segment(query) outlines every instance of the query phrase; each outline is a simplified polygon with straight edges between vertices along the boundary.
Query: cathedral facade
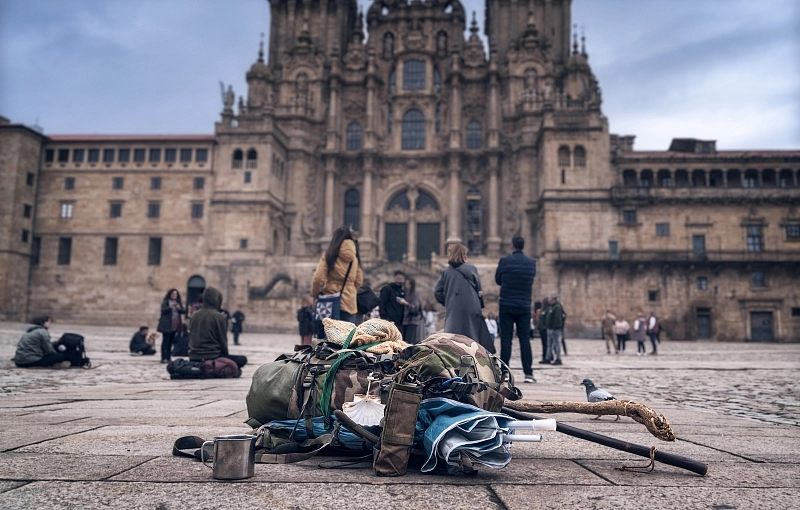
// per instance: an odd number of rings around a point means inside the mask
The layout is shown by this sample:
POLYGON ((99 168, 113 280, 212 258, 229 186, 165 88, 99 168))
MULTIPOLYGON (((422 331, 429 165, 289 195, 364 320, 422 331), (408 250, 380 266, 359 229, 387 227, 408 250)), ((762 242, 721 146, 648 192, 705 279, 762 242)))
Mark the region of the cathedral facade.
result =
POLYGON ((193 301, 208 284, 223 290, 227 309, 243 309, 253 330, 291 330, 300 299, 309 292, 312 273, 337 226, 349 225, 357 232, 361 260, 376 289, 398 268, 415 275, 427 299, 444 264, 447 239, 460 238, 480 271, 489 309, 498 307, 494 269, 516 233, 526 238, 526 252, 538 258, 535 297, 558 293, 568 314, 567 335, 597 337, 605 309, 632 320, 637 313, 656 313, 673 339, 800 340, 800 151, 717 151, 714 140, 675 139, 667 151, 634 151, 633 137, 610 134, 584 44, 571 31, 570 0, 487 0, 484 21, 488 50, 479 37, 477 23, 456 0, 375 0, 364 14, 353 0, 271 0, 270 40, 246 74, 248 89, 240 98, 228 87, 219 120, 209 136, 46 136, 8 121, 0 125, 0 178, 15 185, 3 190, 0 271, 4 274, 2 316, 19 320, 43 312, 65 321, 137 325, 155 321, 162 296, 173 286, 193 301))

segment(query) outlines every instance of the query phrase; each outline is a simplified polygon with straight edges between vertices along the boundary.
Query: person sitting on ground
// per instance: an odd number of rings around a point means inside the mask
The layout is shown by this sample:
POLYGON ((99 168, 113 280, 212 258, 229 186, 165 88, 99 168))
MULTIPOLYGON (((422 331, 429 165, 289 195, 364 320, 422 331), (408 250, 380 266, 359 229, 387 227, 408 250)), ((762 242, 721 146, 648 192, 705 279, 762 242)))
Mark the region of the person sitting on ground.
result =
POLYGON ((152 355, 156 354, 156 350, 153 348, 154 340, 156 339, 148 337, 149 330, 149 326, 141 326, 137 332, 131 338, 129 346, 130 355, 152 355))
POLYGON ((36 367, 69 368, 71 364, 65 357, 64 353, 56 351, 51 341, 49 331, 52 320, 50 316, 43 315, 36 317, 31 321, 33 325, 29 327, 19 340, 13 360, 17 367, 24 368, 36 367))
POLYGON ((240 368, 246 365, 247 361, 246 356, 229 354, 227 342, 227 317, 220 311, 223 300, 223 296, 217 288, 207 287, 203 296, 203 307, 192 315, 190 326, 189 359, 193 361, 200 361, 213 360, 219 358, 227 358, 235 362, 240 368))

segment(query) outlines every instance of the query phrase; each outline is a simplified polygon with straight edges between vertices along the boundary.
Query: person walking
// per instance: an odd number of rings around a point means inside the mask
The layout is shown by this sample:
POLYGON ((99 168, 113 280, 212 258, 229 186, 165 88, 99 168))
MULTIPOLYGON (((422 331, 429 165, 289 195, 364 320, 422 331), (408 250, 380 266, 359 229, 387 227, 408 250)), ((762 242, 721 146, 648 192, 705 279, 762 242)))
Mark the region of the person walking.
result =
POLYGON ((237 306, 237 309, 231 317, 232 326, 231 328, 233 335, 234 345, 240 345, 239 341, 239 337, 243 330, 243 323, 245 320, 245 315, 237 306))
POLYGON ((645 345, 647 325, 643 313, 639 312, 633 324, 633 339, 637 341, 637 356, 645 356, 646 352, 645 345))
POLYGON ((549 300, 551 304, 547 314, 547 328, 548 350, 553 352, 554 358, 552 362, 553 365, 562 365, 561 354, 562 341, 563 331, 566 315, 560 302, 558 301, 557 294, 552 293, 549 300))
POLYGON ((549 299, 546 297, 542 299, 541 307, 542 307, 538 314, 535 315, 535 325, 539 333, 542 346, 542 358, 539 362, 539 364, 547 364, 551 363, 553 358, 552 353, 549 349, 549 344, 547 338, 547 315, 550 308, 549 299))
POLYGON ((394 323, 397 327, 399 331, 403 332, 403 322, 404 306, 401 302, 405 297, 404 283, 405 281, 405 274, 398 270, 394 272, 393 281, 383 287, 380 293, 380 305, 379 303, 380 318, 394 323))
POLYGON ((656 355, 658 354, 657 350, 657 345, 660 341, 659 339, 660 327, 660 323, 658 319, 652 311, 648 319, 647 328, 647 333, 651 341, 652 346, 653 350, 651 354, 656 355))
POLYGON ((480 328, 485 327, 484 320, 481 314, 481 285, 479 275, 475 266, 467 263, 467 248, 461 243, 451 244, 448 260, 448 265, 441 274, 435 286, 434 295, 437 301, 445 307, 445 317, 444 332, 462 335, 478 342, 480 337, 480 328))
POLYGON ((68 368, 72 365, 66 358, 64 353, 56 351, 51 341, 49 330, 52 320, 50 316, 45 315, 32 318, 31 325, 21 337, 18 342, 13 360, 16 366, 22 368, 38 367, 59 368, 68 368))
POLYGON ((614 328, 614 332, 616 336, 617 340, 617 346, 616 350, 617 354, 625 351, 626 343, 630 329, 630 324, 624 318, 620 318, 615 321, 614 328))
MULTIPOLYGON (((357 246, 349 227, 340 227, 334 233, 328 248, 321 257, 312 279, 311 296, 340 294, 340 311, 339 320, 355 323, 355 317, 358 311, 356 299, 357 291, 363 283, 363 276, 357 246)), ((324 338, 324 331, 320 322, 318 328, 318 338, 324 338)))
POLYGON ((602 333, 606 343, 607 354, 610 354, 612 349, 613 349, 617 355, 618 353, 614 337, 614 325, 616 321, 616 317, 607 309, 602 321, 602 333))
POLYGON ((414 278, 409 276, 405 281, 404 286, 404 297, 397 301, 404 306, 404 310, 402 322, 403 328, 401 331, 404 341, 413 345, 419 343, 421 339, 422 328, 420 327, 423 321, 422 308, 421 304, 416 292, 416 282, 414 278))
POLYGON ((180 332, 182 325, 182 320, 181 315, 186 314, 187 310, 183 307, 180 294, 177 289, 173 288, 168 291, 163 300, 161 306, 161 315, 158 324, 157 331, 162 333, 161 354, 161 363, 169 363, 171 359, 171 353, 175 336, 180 332))
POLYGON ((523 371, 525 375, 524 382, 528 383, 535 382, 532 365, 532 355, 530 343, 531 298, 533 284, 536 273, 536 260, 523 253, 525 239, 518 235, 512 238, 513 252, 501 258, 495 273, 495 283, 500 286, 499 307, 500 336, 501 340, 501 360, 508 365, 511 357, 513 334, 513 327, 516 325, 523 371))
POLYGON ((247 362, 246 356, 230 354, 228 350, 227 323, 227 317, 220 311, 223 300, 223 296, 220 291, 213 287, 206 287, 203 296, 203 307, 192 315, 190 326, 189 359, 193 361, 200 361, 211 360, 223 357, 234 361, 239 368, 245 366, 247 362))

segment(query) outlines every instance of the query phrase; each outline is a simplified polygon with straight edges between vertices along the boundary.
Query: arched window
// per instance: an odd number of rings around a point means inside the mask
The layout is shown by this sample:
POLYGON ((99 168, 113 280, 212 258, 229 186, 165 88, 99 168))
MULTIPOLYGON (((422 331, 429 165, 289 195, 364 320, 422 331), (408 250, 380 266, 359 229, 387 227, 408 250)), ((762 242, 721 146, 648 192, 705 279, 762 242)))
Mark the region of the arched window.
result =
POLYGON ((393 118, 393 108, 391 103, 387 103, 387 134, 390 135, 392 134, 393 118))
POLYGON ((358 190, 354 189, 350 189, 345 193, 344 202, 344 225, 348 226, 354 230, 359 230, 360 206, 360 195, 358 190))
POLYGON ((362 139, 362 132, 360 124, 356 122, 352 122, 354 123, 349 124, 346 131, 346 147, 348 151, 357 151, 361 149, 362 139))
POLYGON ((476 120, 472 120, 467 124, 466 131, 466 144, 468 149, 480 149, 482 146, 482 127, 480 122, 476 120))
POLYGON ((396 72, 394 68, 390 71, 390 72, 388 80, 388 90, 390 94, 394 94, 396 90, 396 72))
POLYGON ((667 169, 662 169, 657 172, 658 186, 661 187, 672 187, 673 185, 671 172, 667 169))
POLYGON ((407 193, 403 192, 392 199, 389 203, 387 209, 390 210, 396 208, 404 210, 410 210, 410 202, 407 193))
POLYGON ((440 103, 437 103, 435 109, 435 132, 436 134, 440 134, 441 130, 441 107, 440 103))
POLYGON ((570 166, 570 161, 571 157, 570 150, 567 146, 561 146, 558 151, 558 162, 559 166, 570 166))
POLYGON ((296 78, 296 85, 295 83, 296 91, 296 95, 304 99, 307 97, 308 91, 308 75, 305 73, 299 73, 296 78))
POLYGON ((233 152, 232 161, 232 168, 236 169, 237 168, 242 168, 244 156, 242 150, 237 149, 233 152))
POLYGON ((437 33, 436 44, 436 51, 438 56, 442 57, 447 56, 448 44, 448 39, 446 31, 441 31, 437 33))
POLYGON ((436 93, 440 93, 442 89, 441 76, 440 71, 439 73, 438 67, 434 67, 433 74, 434 80, 434 89, 436 93))
POLYGON ((403 86, 404 90, 423 90, 425 87, 425 62, 421 60, 409 60, 403 63, 403 86))
POLYGON ((727 173, 727 183, 728 187, 739 187, 742 185, 741 178, 741 174, 740 170, 736 169, 730 169, 727 173))
POLYGON ((757 170, 753 169, 748 169, 750 170, 746 170, 743 183, 743 187, 748 188, 753 188, 758 187, 758 174, 757 170))
POLYGON ((579 167, 586 167, 586 153, 585 149, 581 146, 576 146, 574 152, 574 166, 579 167))
POLYGON ((383 59, 390 59, 393 57, 394 49, 394 35, 390 32, 385 32, 383 39, 383 59))
POLYGON ((425 150, 425 118, 421 111, 415 109, 411 109, 404 114, 402 124, 402 150, 425 150))
POLYGON ((640 186, 648 188, 653 185, 653 174, 652 170, 648 169, 644 169, 641 173, 640 178, 640 186))
POLYGON ((255 149, 252 149, 248 150, 247 155, 246 168, 250 168, 252 169, 257 167, 257 159, 258 157, 257 152, 255 149))
POLYGON ((438 204, 434 197, 428 193, 424 191, 419 191, 415 209, 418 210, 422 210, 426 208, 430 208, 434 210, 439 210, 438 204))

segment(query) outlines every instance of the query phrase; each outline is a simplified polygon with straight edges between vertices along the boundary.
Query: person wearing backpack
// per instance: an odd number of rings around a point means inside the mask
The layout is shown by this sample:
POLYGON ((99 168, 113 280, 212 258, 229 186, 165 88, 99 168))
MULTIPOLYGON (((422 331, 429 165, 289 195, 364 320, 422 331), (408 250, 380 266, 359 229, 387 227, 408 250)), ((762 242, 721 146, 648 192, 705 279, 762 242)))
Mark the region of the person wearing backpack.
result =
POLYGON ((66 358, 64 353, 56 351, 51 341, 49 331, 52 320, 50 316, 43 315, 32 319, 32 324, 19 340, 13 360, 17 367, 24 368, 37 367, 60 368, 68 368, 72 365, 66 358))
POLYGON ((233 355, 228 352, 227 337, 227 317, 219 311, 223 301, 223 297, 220 291, 213 287, 206 287, 203 297, 203 307, 192 315, 190 326, 189 361, 199 361, 203 362, 220 358, 226 358, 233 361, 240 368, 246 365, 247 361, 246 355, 233 355))

